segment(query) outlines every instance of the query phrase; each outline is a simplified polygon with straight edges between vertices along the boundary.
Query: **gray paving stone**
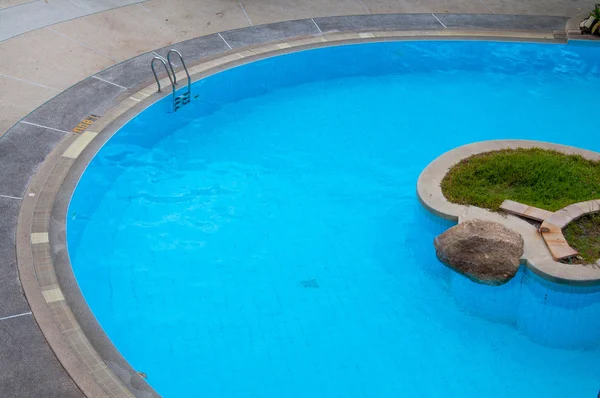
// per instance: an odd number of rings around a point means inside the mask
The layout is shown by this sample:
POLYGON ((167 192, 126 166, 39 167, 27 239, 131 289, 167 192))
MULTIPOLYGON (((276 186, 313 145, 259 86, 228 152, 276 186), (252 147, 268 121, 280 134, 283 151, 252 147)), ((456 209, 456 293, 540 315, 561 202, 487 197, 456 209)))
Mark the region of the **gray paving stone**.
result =
POLYGON ((444 29, 432 14, 414 14, 390 15, 382 14, 380 15, 369 15, 347 16, 332 17, 314 18, 315 22, 319 27, 323 33, 343 32, 376 30, 379 31, 385 30, 444 29))
POLYGON ((18 197, 22 197, 31 178, 45 158, 62 138, 65 134, 61 132, 22 123, 19 123, 0 138, 0 179, 0 195, 5 195, 18 197))
POLYGON ((51 350, 31 314, 20 317, 0 321, 0 380, 0 396, 8 398, 16 397, 39 398, 68 398, 83 397, 83 395, 68 375, 51 350))
POLYGON ((127 88, 132 88, 140 84, 145 81, 153 78, 150 65, 151 61, 157 54, 152 53, 146 53, 113 66, 95 75, 100 78, 127 88))
POLYGON ((19 279, 16 260, 15 244, 15 233, 19 209, 21 204, 20 200, 0 197, 0 231, 0 318, 17 314, 29 311, 29 307, 23 293, 19 279))
POLYGON ((314 23, 310 19, 302 20, 290 21, 250 27, 233 30, 221 33, 223 37, 233 49, 252 45, 253 44, 284 40, 291 37, 304 36, 311 36, 320 34, 314 23))
POLYGON ((480 29, 493 28, 507 30, 507 29, 524 30, 564 30, 567 22, 569 18, 557 16, 539 16, 517 15, 479 14, 435 14, 448 28, 475 28, 480 29))
MULTIPOLYGON (((164 47, 155 52, 166 58, 168 50, 175 49, 182 53, 187 64, 205 57, 228 51, 229 47, 225 43, 217 34, 215 34, 206 36, 185 41, 164 47)), ((172 58, 172 61, 178 65, 177 58, 172 58)))
POLYGON ((83 119, 90 114, 101 115, 115 103, 115 99, 127 90, 91 77, 71 87, 44 104, 24 118, 26 121, 61 130, 70 131, 83 119))

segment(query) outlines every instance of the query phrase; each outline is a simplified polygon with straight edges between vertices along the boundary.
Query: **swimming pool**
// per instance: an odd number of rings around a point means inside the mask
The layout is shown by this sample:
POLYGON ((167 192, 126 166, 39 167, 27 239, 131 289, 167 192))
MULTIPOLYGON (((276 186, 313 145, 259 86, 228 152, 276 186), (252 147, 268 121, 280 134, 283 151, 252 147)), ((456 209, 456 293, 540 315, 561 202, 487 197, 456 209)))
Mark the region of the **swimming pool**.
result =
POLYGON ((208 397, 466 397, 595 396, 600 386, 600 290, 596 288, 568 288, 546 282, 524 270, 502 288, 478 285, 442 266, 436 259, 431 240, 450 225, 424 212, 414 191, 419 173, 431 160, 454 147, 475 141, 506 138, 534 139, 600 150, 589 120, 597 108, 591 96, 600 86, 600 46, 424 41, 347 45, 295 53, 244 65, 201 80, 192 87, 197 99, 174 114, 169 113, 170 97, 160 101, 127 123, 91 161, 74 194, 68 211, 67 236, 71 262, 84 297, 112 341, 134 368, 147 374, 149 383, 166 398, 196 394, 208 397))

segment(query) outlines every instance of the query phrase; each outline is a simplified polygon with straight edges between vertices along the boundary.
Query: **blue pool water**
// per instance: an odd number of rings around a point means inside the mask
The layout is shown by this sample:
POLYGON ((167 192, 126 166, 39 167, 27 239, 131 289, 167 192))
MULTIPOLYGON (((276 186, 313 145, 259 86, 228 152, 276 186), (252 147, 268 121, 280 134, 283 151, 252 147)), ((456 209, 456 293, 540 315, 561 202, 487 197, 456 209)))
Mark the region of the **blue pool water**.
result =
POLYGON ((595 120, 600 86, 600 46, 428 41, 351 45, 301 52, 241 66, 197 82, 192 89, 199 97, 175 114, 168 113, 170 98, 163 99, 125 125, 93 159, 75 191, 68 213, 68 245, 74 272, 87 302, 112 341, 135 369, 147 373, 149 383, 164 397, 545 397, 595 397, 600 387, 600 289, 568 288, 545 282, 524 269, 509 283, 501 287, 480 286, 442 266, 435 257, 432 239, 451 225, 424 212, 415 195, 417 176, 430 161, 449 149, 479 140, 514 138, 542 140, 600 150, 595 120))

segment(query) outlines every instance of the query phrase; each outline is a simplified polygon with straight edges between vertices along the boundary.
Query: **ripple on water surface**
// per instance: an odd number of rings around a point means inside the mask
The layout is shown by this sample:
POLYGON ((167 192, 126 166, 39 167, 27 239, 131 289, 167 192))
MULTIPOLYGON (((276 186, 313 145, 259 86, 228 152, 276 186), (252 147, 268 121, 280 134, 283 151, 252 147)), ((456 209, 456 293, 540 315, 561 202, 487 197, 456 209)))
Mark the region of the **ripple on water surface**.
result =
POLYGON ((587 294, 576 304, 544 301, 551 287, 539 288, 525 271, 503 288, 482 287, 451 273, 436 260, 431 240, 449 225, 423 212, 414 193, 419 172, 434 158, 456 146, 480 140, 513 138, 542 140, 600 150, 600 144, 590 131, 590 116, 596 113, 596 101, 580 101, 599 89, 600 47, 474 42, 403 42, 329 48, 278 57, 218 74, 193 86, 200 98, 176 114, 167 114, 168 102, 163 100, 125 126, 100 152, 82 178, 69 209, 68 240, 74 270, 86 300, 108 335, 133 367, 148 374, 148 381, 165 397, 198 395, 213 397, 591 397, 598 393, 600 371, 597 344, 576 349, 552 347, 577 332, 564 324, 582 311, 600 320, 599 294, 587 294))

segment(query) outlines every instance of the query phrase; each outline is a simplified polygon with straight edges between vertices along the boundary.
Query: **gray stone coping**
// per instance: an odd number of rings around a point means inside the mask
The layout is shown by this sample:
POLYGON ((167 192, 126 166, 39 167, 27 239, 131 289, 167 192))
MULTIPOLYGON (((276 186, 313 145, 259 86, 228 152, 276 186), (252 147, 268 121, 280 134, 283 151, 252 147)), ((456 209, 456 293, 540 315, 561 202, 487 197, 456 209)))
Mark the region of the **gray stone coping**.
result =
POLYGON ((573 147, 537 141, 521 140, 495 140, 474 143, 459 147, 443 154, 437 158, 426 167, 420 175, 417 184, 417 194, 420 201, 426 209, 443 218, 459 222, 474 219, 479 219, 499 222, 520 233, 523 237, 525 244, 525 249, 522 259, 522 263, 540 276, 550 281, 562 284, 587 286, 592 285, 600 285, 600 268, 593 265, 567 264, 561 263, 554 260, 543 239, 536 228, 528 222, 514 215, 494 212, 474 206, 466 206, 449 202, 444 196, 441 189, 441 183, 449 169, 464 159, 476 154, 503 149, 526 148, 539 148, 552 150, 567 154, 576 154, 595 161, 600 161, 600 153, 573 147))
MULTIPOLYGON (((0 138, 0 210, 2 214, 0 225, 0 252, 7 261, 3 275, 14 275, 0 280, 0 301, 11 304, 4 307, 0 319, 33 315, 43 334, 30 322, 3 323, 11 335, 36 335, 29 343, 7 348, 23 366, 20 376, 0 388, 4 396, 35 396, 34 388, 27 387, 33 377, 44 375, 44 383, 37 382, 35 388, 62 397, 80 396, 149 397, 158 395, 131 367, 109 340, 86 304, 72 272, 66 245, 65 212, 74 186, 89 161, 101 144, 131 117, 163 96, 156 93, 149 65, 153 53, 146 53, 109 68, 74 85, 34 110, 0 138), (101 116, 86 132, 76 128, 89 115, 101 116), (17 266, 23 291, 15 282, 17 266), (52 350, 59 360, 59 365, 52 357, 52 350)), ((466 39, 565 42, 565 25, 568 18, 539 16, 456 14, 412 14, 408 15, 372 15, 317 18, 250 27, 201 37, 156 50, 162 56, 172 47, 184 54, 195 80, 229 67, 262 58, 307 48, 367 41, 443 39, 466 39)))

